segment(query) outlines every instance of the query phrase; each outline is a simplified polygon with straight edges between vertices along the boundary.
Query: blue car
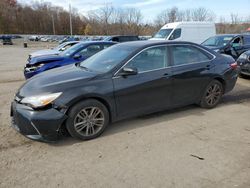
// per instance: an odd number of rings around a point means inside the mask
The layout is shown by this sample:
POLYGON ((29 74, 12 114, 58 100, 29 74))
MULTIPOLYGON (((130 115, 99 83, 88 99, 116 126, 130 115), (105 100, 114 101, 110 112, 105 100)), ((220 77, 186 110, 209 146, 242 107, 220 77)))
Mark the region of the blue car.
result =
POLYGON ((69 48, 63 52, 57 55, 53 55, 39 56, 28 59, 28 63, 25 65, 24 70, 24 75, 26 79, 30 78, 35 75, 45 71, 51 69, 71 64, 80 62, 84 60, 102 50, 115 44, 117 44, 113 42, 97 41, 91 41, 87 42, 81 42, 69 48))

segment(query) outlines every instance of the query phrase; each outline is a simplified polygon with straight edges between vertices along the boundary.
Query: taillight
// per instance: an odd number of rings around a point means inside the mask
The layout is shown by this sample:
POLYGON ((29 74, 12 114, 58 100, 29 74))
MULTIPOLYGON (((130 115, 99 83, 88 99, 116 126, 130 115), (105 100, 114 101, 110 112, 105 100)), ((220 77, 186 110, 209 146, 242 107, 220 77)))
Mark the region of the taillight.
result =
POLYGON ((233 62, 235 63, 231 63, 230 66, 232 69, 237 69, 238 64, 236 63, 238 62, 233 62))

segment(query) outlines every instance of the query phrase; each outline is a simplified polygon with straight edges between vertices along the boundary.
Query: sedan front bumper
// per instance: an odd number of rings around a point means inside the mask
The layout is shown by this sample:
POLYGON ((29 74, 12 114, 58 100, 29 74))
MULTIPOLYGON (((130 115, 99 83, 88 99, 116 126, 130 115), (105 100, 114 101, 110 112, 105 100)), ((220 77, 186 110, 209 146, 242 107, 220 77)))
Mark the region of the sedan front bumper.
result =
POLYGON ((15 100, 13 103, 12 101, 11 109, 12 127, 25 136, 31 139, 36 140, 48 142, 51 141, 55 141, 58 139, 59 133, 61 126, 66 119, 67 117, 65 114, 53 108, 51 108, 43 110, 35 110, 25 105, 17 103, 15 100))

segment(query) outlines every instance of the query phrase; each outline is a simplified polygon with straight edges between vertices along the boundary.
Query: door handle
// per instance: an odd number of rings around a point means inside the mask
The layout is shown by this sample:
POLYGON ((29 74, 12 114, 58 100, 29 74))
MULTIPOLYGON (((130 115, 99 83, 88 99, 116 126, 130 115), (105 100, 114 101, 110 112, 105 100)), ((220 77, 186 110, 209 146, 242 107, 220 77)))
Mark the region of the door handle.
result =
POLYGON ((169 78, 170 77, 169 73, 164 73, 162 77, 163 78, 169 78))
POLYGON ((212 66, 208 65, 206 66, 206 70, 210 70, 210 67, 212 66))

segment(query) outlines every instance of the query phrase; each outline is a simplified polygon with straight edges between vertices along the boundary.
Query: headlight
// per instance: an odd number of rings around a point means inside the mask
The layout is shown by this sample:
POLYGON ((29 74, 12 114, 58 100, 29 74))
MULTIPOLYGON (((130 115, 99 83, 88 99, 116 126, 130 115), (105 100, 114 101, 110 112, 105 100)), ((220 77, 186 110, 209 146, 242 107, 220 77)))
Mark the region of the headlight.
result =
POLYGON ((45 65, 43 64, 39 64, 37 67, 39 68, 45 65))
POLYGON ((40 64, 38 65, 29 67, 25 67, 25 70, 28 71, 33 71, 37 70, 37 69, 42 67, 43 65, 44 67, 44 64, 40 64))
POLYGON ((32 96, 23 98, 20 102, 24 104, 30 105, 35 108, 42 107, 47 105, 51 103, 52 102, 62 94, 61 92, 57 93, 47 94, 42 95, 32 96))

